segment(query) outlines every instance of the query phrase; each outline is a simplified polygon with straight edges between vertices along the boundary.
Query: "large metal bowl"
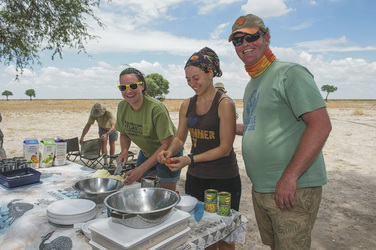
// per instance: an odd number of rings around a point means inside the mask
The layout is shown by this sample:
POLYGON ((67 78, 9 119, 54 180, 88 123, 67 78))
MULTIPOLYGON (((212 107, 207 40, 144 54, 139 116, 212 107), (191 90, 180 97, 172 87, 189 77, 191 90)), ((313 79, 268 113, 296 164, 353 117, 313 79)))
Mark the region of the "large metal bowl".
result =
POLYGON ((87 199, 91 200, 97 203, 102 203, 107 196, 112 194, 120 190, 124 186, 123 182, 116 179, 110 178, 103 178, 99 177, 97 178, 90 178, 78 181, 72 187, 77 191, 78 191, 81 197, 87 199))
POLYGON ((180 197, 176 192, 162 188, 155 188, 149 187, 147 188, 142 188, 128 189, 117 192, 105 198, 104 203, 108 209, 111 217, 118 219, 119 222, 127 226, 135 228, 148 228, 159 224, 166 220, 175 206, 180 201, 180 197))

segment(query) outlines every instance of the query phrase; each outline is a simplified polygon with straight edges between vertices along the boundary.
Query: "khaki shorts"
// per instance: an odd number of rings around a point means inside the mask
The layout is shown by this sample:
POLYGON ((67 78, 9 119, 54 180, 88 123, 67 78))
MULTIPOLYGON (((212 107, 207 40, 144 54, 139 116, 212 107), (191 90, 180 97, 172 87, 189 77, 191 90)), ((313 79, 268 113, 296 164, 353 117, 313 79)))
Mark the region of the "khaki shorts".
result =
MULTIPOLYGON (((115 130, 107 137, 109 140, 110 141, 117 141, 118 137, 118 132, 119 131, 115 130)), ((99 131, 98 133, 100 138, 103 134, 106 134, 109 130, 102 128, 98 126, 99 131)))
POLYGON ((286 209, 282 212, 277 206, 275 202, 275 193, 259 193, 252 189, 252 196, 255 215, 263 244, 270 246, 274 246, 276 250, 281 249, 285 249, 292 250, 297 249, 299 250, 310 249, 311 241, 311 232, 314 225, 321 200, 322 192, 322 187, 311 187, 298 189, 295 195, 295 207, 290 211, 286 209))

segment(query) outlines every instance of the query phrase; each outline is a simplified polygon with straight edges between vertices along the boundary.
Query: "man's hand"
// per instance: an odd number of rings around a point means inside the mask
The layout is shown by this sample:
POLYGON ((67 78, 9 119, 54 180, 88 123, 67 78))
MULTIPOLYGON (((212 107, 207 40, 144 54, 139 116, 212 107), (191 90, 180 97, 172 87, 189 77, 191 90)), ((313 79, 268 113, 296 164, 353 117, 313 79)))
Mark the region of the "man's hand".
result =
POLYGON ((296 179, 291 177, 287 174, 284 174, 278 182, 277 182, 275 194, 275 201, 277 206, 283 211, 284 211, 286 207, 289 211, 295 207, 295 201, 294 197, 297 189, 297 181, 296 179))

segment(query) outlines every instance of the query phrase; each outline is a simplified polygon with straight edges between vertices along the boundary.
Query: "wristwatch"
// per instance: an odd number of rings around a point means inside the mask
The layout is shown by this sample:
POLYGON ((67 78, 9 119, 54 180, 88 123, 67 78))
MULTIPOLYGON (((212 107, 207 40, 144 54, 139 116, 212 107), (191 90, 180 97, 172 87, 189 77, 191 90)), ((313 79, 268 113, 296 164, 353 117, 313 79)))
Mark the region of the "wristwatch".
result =
POLYGON ((193 154, 188 154, 188 156, 191 160, 191 164, 194 164, 193 154))

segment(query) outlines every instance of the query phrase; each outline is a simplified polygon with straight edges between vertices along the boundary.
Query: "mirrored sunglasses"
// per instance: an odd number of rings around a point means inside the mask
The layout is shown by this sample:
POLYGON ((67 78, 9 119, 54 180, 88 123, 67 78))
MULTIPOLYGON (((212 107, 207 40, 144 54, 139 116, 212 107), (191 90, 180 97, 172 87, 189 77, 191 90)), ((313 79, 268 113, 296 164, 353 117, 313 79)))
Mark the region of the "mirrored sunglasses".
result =
POLYGON ((243 43, 244 38, 248 43, 253 42, 257 40, 263 35, 266 33, 259 31, 253 34, 246 34, 243 36, 237 37, 233 37, 232 42, 235 47, 241 46, 243 43))
POLYGON ((125 92, 127 89, 128 88, 132 90, 137 90, 139 85, 143 83, 144 82, 133 82, 135 83, 125 84, 121 84, 117 86, 121 92, 125 92))

